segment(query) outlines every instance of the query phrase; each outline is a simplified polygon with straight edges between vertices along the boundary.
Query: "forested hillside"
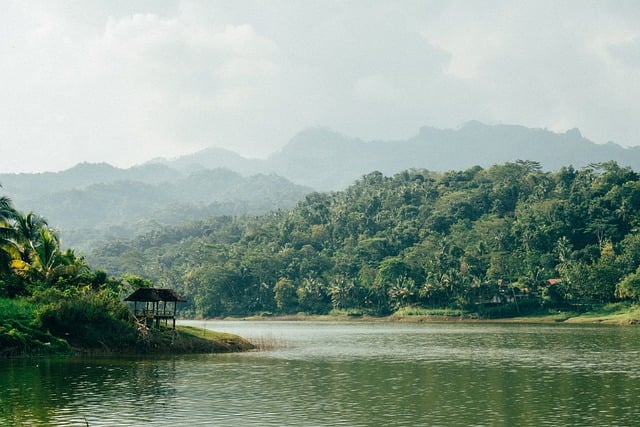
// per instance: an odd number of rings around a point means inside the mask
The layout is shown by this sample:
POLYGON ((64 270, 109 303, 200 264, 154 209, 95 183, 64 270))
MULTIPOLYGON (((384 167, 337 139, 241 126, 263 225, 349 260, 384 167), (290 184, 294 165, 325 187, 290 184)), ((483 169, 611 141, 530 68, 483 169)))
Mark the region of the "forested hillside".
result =
POLYGON ((439 174, 413 169, 388 178, 374 171, 344 191, 335 193, 313 193, 290 212, 280 211, 253 218, 220 217, 180 227, 168 227, 129 241, 112 242, 97 252, 91 261, 115 274, 132 273, 147 277, 186 295, 194 314, 206 316, 268 312, 291 313, 325 313, 333 309, 382 314, 407 306, 426 307, 489 308, 502 301, 518 305, 586 306, 640 296, 640 180, 637 173, 612 162, 576 170, 570 167, 554 172, 542 172, 537 162, 520 162, 439 174))
POLYGON ((159 225, 179 224, 187 220, 200 219, 215 215, 258 215, 276 208, 290 209, 312 189, 294 184, 275 174, 244 176, 226 169, 197 169, 180 171, 161 165, 153 164, 121 170, 105 164, 83 164, 59 173, 0 175, 3 191, 18 205, 29 211, 38 212, 58 228, 64 246, 84 252, 112 237, 131 238, 142 232, 159 225))

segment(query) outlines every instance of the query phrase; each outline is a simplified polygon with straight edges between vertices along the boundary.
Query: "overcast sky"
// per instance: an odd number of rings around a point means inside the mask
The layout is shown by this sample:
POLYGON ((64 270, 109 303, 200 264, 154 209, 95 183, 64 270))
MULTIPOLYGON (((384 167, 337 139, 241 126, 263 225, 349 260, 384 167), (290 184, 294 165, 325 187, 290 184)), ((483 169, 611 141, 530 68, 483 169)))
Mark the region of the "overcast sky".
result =
POLYGON ((122 168, 157 157, 173 157, 209 146, 223 147, 250 157, 265 157, 285 145, 300 129, 321 125, 364 140, 409 138, 423 125, 453 129, 472 119, 491 124, 518 124, 562 132, 577 126, 584 136, 600 144, 611 140, 623 146, 640 145, 640 2, 636 1, 337 1, 176 1, 85 1, 1 1, 0 23, 0 172, 62 170, 82 161, 105 161, 122 168))

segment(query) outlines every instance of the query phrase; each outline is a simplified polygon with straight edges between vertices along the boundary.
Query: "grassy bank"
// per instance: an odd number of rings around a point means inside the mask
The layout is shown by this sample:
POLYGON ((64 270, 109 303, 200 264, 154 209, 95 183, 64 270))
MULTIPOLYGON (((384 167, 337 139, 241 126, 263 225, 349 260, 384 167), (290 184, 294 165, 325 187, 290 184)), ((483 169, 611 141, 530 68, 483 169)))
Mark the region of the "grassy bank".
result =
POLYGON ((255 348, 254 344, 245 339, 234 334, 226 333, 186 326, 178 326, 175 332, 177 337, 175 345, 179 345, 182 349, 192 352, 208 352, 217 353, 247 351, 255 348))
MULTIPOLYGON (((71 297, 52 292, 32 298, 0 299, 0 357, 35 356, 70 354, 102 355, 107 354, 165 354, 214 353, 244 351, 264 346, 259 343, 252 343, 238 336, 194 327, 180 326, 175 330, 165 327, 148 329, 136 324, 128 309, 114 295, 97 293, 78 294, 71 297)), ((503 306, 476 312, 453 309, 431 309, 406 307, 386 317, 376 317, 360 312, 334 311, 327 315, 256 316, 244 318, 249 320, 373 321, 428 322, 464 322, 591 323, 622 325, 640 324, 640 306, 628 303, 617 303, 572 310, 522 306, 516 307, 503 306)))
POLYGON ((189 354, 224 353, 248 351, 256 348, 251 342, 237 335, 207 330, 204 334, 200 329, 184 326, 178 326, 175 330, 165 327, 149 330, 147 335, 134 341, 120 343, 117 349, 88 347, 71 347, 71 354, 92 355, 120 354, 127 355, 156 355, 189 354))
MULTIPOLYGON (((596 323, 620 325, 633 325, 640 324, 640 306, 623 303, 615 303, 613 304, 607 304, 584 313, 567 312, 562 314, 562 312, 555 314, 556 321, 568 323, 596 323)), ((549 316, 553 318, 554 315, 549 316)))
POLYGON ((101 355, 108 354, 161 354, 216 353, 251 350, 254 346, 250 342, 236 335, 199 330, 195 328, 179 327, 175 330, 166 327, 147 329, 137 328, 125 306, 107 308, 102 300, 78 298, 42 303, 23 298, 15 299, 0 299, 0 357, 39 356, 67 354, 101 355))
POLYGON ((472 321, 550 323, 581 323, 585 324, 596 323, 618 325, 629 325, 640 324, 640 306, 628 303, 612 303, 606 305, 590 307, 589 311, 582 311, 567 309, 562 310, 558 309, 522 307, 521 311, 504 309, 504 313, 510 313, 504 316, 486 315, 476 312, 457 310, 435 310, 415 308, 404 308, 391 315, 390 319, 401 321, 472 321))
POLYGON ((640 306, 626 302, 621 302, 592 307, 587 311, 581 310, 561 309, 522 306, 518 309, 506 305, 490 311, 477 311, 441 308, 434 309, 415 307, 405 307, 388 316, 376 316, 358 312, 335 310, 326 315, 318 315, 299 313, 294 315, 256 316, 228 319, 259 320, 295 321, 386 321, 409 322, 458 322, 553 323, 596 323, 618 325, 631 325, 640 324, 640 306))
POLYGON ((0 357, 7 357, 23 355, 41 355, 65 353, 72 349, 66 341, 38 328, 35 324, 37 305, 26 299, 12 299, 0 298, 0 357))

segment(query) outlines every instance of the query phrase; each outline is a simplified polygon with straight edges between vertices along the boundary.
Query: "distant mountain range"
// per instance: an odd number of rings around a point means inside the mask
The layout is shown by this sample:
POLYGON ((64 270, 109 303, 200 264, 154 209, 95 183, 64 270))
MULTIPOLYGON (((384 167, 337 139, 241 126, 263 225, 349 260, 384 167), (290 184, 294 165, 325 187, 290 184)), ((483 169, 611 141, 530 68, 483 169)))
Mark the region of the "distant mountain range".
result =
POLYGON ((281 150, 262 160, 245 158, 233 152, 218 148, 211 148, 172 160, 160 159, 127 169, 121 169, 105 164, 81 164, 59 173, 15 174, 0 174, 1 193, 12 198, 20 211, 36 211, 49 219, 50 223, 60 228, 66 245, 83 248, 109 236, 127 237, 158 224, 171 224, 212 215, 260 214, 271 209, 288 209, 312 190, 329 191, 343 189, 365 174, 376 170, 388 175, 412 168, 421 168, 435 171, 462 170, 477 165, 484 167, 520 159, 539 161, 545 170, 556 170, 564 166, 582 167, 590 164, 612 160, 640 171, 640 147, 627 148, 611 143, 600 145, 586 139, 575 129, 560 134, 541 129, 534 129, 513 125, 487 125, 477 122, 470 122, 456 130, 422 127, 416 136, 405 140, 385 141, 367 141, 342 135, 326 128, 313 128, 300 132, 281 150))
POLYGON ((3 193, 11 198, 20 211, 33 211, 42 215, 54 226, 60 230, 64 246, 87 250, 95 242, 114 237, 131 237, 154 226, 176 224, 189 220, 198 220, 214 215, 258 215, 274 209, 289 209, 313 189, 294 184, 280 176, 259 174, 245 177, 227 169, 200 169, 188 173, 157 164, 149 164, 127 169, 119 169, 106 164, 80 164, 68 170, 57 173, 25 174, 8 174, 0 175, 3 193))
POLYGON ((385 141, 367 141, 342 135, 326 128, 313 128, 300 132, 282 149, 265 160, 246 159, 233 152, 218 148, 211 148, 174 160, 160 160, 160 164, 180 169, 227 167, 241 174, 276 173, 296 183, 321 191, 342 189, 369 172, 376 170, 388 175, 412 168, 421 168, 433 171, 462 170, 478 165, 484 167, 517 160, 530 160, 540 162, 544 170, 556 170, 564 166, 583 167, 590 164, 614 160, 620 165, 640 170, 640 147, 626 148, 613 143, 597 144, 583 137, 578 129, 560 133, 514 125, 486 125, 472 120, 457 130, 423 127, 416 136, 405 140, 385 141))

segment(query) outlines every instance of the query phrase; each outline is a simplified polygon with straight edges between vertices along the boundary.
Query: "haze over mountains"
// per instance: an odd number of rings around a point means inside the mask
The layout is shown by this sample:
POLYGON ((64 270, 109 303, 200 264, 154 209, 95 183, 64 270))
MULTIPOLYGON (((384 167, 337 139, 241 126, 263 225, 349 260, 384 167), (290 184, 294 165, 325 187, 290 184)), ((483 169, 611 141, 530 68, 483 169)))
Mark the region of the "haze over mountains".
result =
POLYGON ((160 163, 177 169, 199 167, 203 168, 228 167, 242 174, 265 173, 276 173, 296 183, 321 191, 342 189, 366 173, 376 170, 388 175, 412 168, 421 168, 433 171, 462 170, 477 165, 484 167, 520 159, 540 162, 544 170, 556 170, 564 166, 579 168, 595 163, 613 160, 622 166, 629 166, 636 170, 640 169, 640 147, 626 148, 613 143, 597 144, 583 137, 577 128, 560 134, 541 129, 533 129, 515 125, 498 125, 492 126, 473 121, 455 130, 426 127, 421 128, 416 136, 406 140, 388 141, 365 141, 343 135, 326 128, 312 128, 300 132, 282 149, 265 160, 247 159, 227 150, 211 148, 172 161, 164 160, 160 163))
POLYGON ((176 224, 189 220, 198 220, 214 215, 258 215, 273 209, 289 209, 313 189, 294 184, 274 174, 258 174, 246 177, 224 168, 208 169, 198 169, 188 173, 157 164, 150 164, 127 169, 119 169, 106 164, 81 164, 66 171, 56 173, 0 175, 3 191, 23 211, 34 211, 47 218, 50 224, 58 228, 65 246, 87 250, 93 243, 113 237, 131 237, 154 226, 176 224))
POLYGON ((2 193, 10 197, 21 210, 38 212, 60 229, 66 245, 83 248, 98 240, 111 236, 128 237, 153 225, 168 224, 215 215, 260 214, 272 209, 288 209, 312 190, 326 191, 343 189, 365 174, 376 170, 388 175, 412 168, 420 168, 435 171, 460 170, 477 165, 484 167, 520 159, 538 161, 545 170, 556 170, 566 165, 580 168, 589 164, 614 160, 620 165, 640 170, 640 147, 627 148, 611 143, 599 145, 583 137, 577 129, 559 134, 544 130, 512 125, 489 126, 478 122, 470 122, 455 130, 424 127, 412 139, 392 141, 367 141, 342 135, 326 128, 313 128, 302 131, 280 150, 266 159, 248 159, 228 150, 211 148, 172 160, 158 159, 127 169, 121 169, 105 164, 80 164, 63 172, 28 174, 0 174, 2 193))

